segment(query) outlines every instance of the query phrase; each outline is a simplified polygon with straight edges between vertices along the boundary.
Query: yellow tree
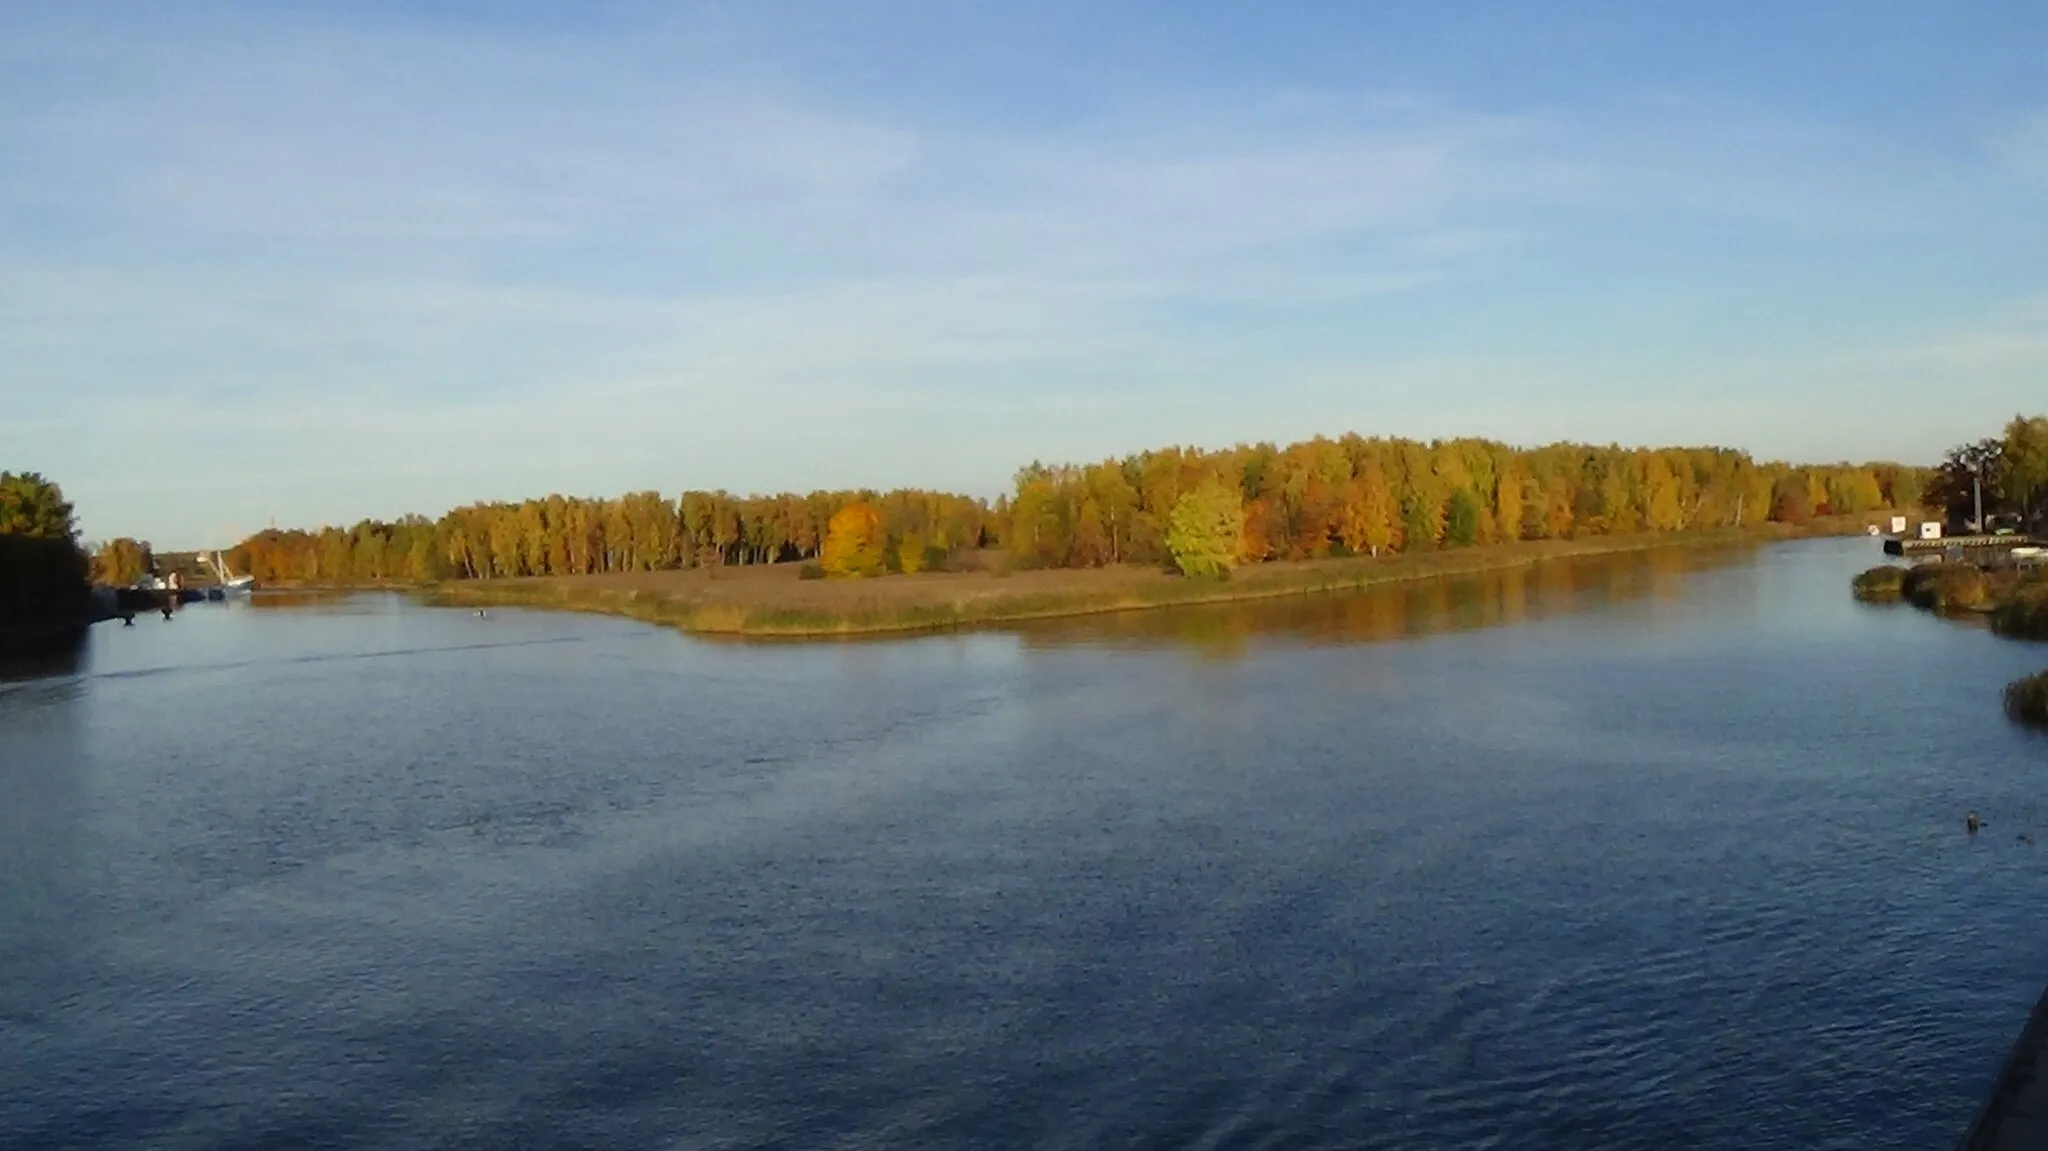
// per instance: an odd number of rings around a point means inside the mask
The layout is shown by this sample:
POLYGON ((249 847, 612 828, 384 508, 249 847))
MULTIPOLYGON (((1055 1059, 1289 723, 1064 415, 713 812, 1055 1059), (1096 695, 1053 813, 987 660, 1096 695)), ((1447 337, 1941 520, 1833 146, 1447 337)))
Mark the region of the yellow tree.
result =
POLYGON ((884 543, 880 518, 866 502, 855 500, 844 507, 831 518, 819 562, 829 576, 844 578, 882 575, 885 570, 884 543))
POLYGON ((1547 538, 1566 539, 1573 537, 1576 530, 1576 511, 1570 480, 1562 475, 1553 475, 1545 486, 1543 522, 1547 538))
POLYGON ((1645 483, 1647 495, 1646 515, 1648 528, 1652 531, 1661 532, 1674 531, 1682 527, 1684 516, 1680 495, 1680 481, 1663 459, 1654 457, 1646 464, 1645 483))
POLYGON ((1383 470, 1375 458, 1368 462, 1356 480, 1348 486, 1344 504, 1341 534, 1348 550, 1355 554, 1376 554, 1389 548, 1393 542, 1394 501, 1383 470))
POLYGON ((899 571, 905 574, 914 574, 923 570, 926 565, 926 551, 927 545, 924 537, 913 533, 904 535, 899 542, 896 550, 899 571))
POLYGON ((1113 555, 1111 537, 1104 523, 1099 506, 1091 496, 1083 496, 1076 510, 1067 567, 1098 567, 1111 562, 1113 555))
POLYGON ((1337 532, 1338 538, 1348 553, 1354 555, 1364 555, 1371 546, 1367 541, 1367 520, 1364 496, 1361 485, 1356 479, 1343 486, 1337 532))
POLYGON ((1360 478, 1361 492, 1365 514, 1365 541, 1375 554, 1400 547, 1403 542, 1397 502, 1391 485, 1380 460, 1371 460, 1360 478))
POLYGON ((1524 481, 1519 472, 1505 467, 1497 476, 1494 506, 1496 530, 1499 540, 1510 541, 1521 539, 1523 532, 1524 508, 1524 481))
POLYGON ((1185 575, 1222 579, 1238 563, 1245 531, 1245 512, 1240 491, 1211 479, 1178 498, 1171 511, 1166 544, 1175 562, 1185 575))
MULTIPOLYGON (((1276 498, 1263 496, 1241 505, 1241 527, 1238 533, 1238 560, 1248 563, 1261 563, 1273 557, 1275 542, 1286 534, 1285 514, 1276 498)), ((1182 496, 1183 501, 1190 497, 1182 496)))
POLYGON ((1022 479, 1011 507, 1011 524, 1005 543, 1013 560, 1029 566, 1055 566, 1065 562, 1070 549, 1067 527, 1061 514, 1064 505, 1058 489, 1047 475, 1031 475, 1022 479))
POLYGON ((1327 481, 1319 474, 1310 474, 1304 484, 1296 508, 1290 537, 1289 558, 1320 558, 1328 553, 1332 537, 1340 534, 1344 512, 1342 488, 1327 481))
POLYGON ((1607 467, 1596 488, 1599 511, 1595 530, 1604 534, 1621 534, 1636 530, 1640 525, 1638 511, 1625 469, 1627 465, 1623 459, 1608 460, 1607 467))
POLYGON ((97 582, 111 586, 127 586, 136 583, 154 567, 150 545, 124 537, 104 543, 93 558, 92 575, 97 582))
POLYGON ((1830 496, 1826 480, 1818 469, 1802 469, 1807 504, 1810 509, 1810 514, 1819 514, 1830 509, 1828 505, 1830 496))

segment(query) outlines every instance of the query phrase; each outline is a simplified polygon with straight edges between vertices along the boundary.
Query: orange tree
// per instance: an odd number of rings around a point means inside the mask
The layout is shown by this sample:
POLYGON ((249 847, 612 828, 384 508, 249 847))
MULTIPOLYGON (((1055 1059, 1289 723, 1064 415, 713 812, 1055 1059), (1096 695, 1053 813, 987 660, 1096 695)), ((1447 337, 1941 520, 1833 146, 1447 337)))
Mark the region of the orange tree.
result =
POLYGON ((843 578, 882 575, 886 569, 883 532, 880 517, 865 501, 854 501, 833 515, 829 523, 819 562, 829 576, 843 578))

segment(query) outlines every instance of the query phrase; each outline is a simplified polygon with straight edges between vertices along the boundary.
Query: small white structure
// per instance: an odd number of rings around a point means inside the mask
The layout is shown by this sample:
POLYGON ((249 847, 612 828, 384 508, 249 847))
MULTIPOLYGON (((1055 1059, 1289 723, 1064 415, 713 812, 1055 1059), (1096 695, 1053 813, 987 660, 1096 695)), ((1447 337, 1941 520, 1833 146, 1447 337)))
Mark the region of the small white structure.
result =
POLYGON ((1920 523, 1919 532, 1919 538, 1926 540, 1933 540, 1942 538, 1942 524, 1935 521, 1929 521, 1920 523))
POLYGON ((1903 536, 1907 529, 1908 523, 1907 517, 1902 515, 1894 515, 1890 521, 1890 532, 1896 536, 1903 536))

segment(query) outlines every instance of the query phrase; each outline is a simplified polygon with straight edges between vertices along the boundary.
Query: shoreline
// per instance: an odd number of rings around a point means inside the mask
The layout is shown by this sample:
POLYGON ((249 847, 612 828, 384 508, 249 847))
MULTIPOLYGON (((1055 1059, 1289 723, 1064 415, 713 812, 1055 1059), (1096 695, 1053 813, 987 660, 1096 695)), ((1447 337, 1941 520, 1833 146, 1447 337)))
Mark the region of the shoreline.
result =
POLYGON ((2044 993, 2032 1009, 1980 1108, 1957 1145, 1959 1151, 2019 1151, 2039 1145, 2044 1120, 2048 1120, 2048 1037, 2048 991, 2044 993))
MULTIPOLYGON (((1988 572, 1970 564, 1935 563, 1904 568, 1889 563, 1865 570, 1851 581, 1851 594, 1861 602, 1877 605, 1907 604, 1944 619, 1981 619, 1995 635, 2016 641, 2048 641, 2048 580, 2009 569, 1988 572)), ((2010 720, 2035 727, 2048 727, 2048 670, 2011 681, 2003 691, 2003 709, 2010 720)))
POLYGON ((414 589, 427 603, 457 607, 522 607, 616 615, 709 638, 818 639, 919 633, 1172 607, 1200 606, 1352 591, 1372 586, 1522 567, 1553 559, 1638 552, 1667 547, 1720 547, 1865 533, 1870 517, 1831 517, 1796 526, 1775 523, 1683 534, 1639 534, 1509 543, 1384 557, 1274 562, 1240 570, 1227 581, 1193 580, 1148 569, 1051 569, 1003 575, 987 573, 925 573, 849 581, 798 580, 794 563, 748 568, 446 582, 414 589))

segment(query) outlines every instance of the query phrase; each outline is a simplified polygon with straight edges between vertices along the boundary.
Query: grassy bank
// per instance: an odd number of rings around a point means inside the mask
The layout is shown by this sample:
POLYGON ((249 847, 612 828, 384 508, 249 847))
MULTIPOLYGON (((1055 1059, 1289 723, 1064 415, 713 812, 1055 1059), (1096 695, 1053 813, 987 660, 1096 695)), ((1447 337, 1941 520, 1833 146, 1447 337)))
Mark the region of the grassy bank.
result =
POLYGON ((1931 563, 1909 568, 1888 565, 1868 569, 1852 579, 1852 595, 1867 602, 1894 602, 1903 600, 1926 610, 1953 615, 1974 614, 1988 617, 1995 632, 2015 638, 2048 639, 2048 579, 2007 569, 1984 570, 1965 564, 1931 563))
POLYGON ((1904 598, 1907 569, 1889 564, 1869 569, 1857 575, 1852 582, 1852 592, 1857 599, 1869 602, 1895 602, 1904 598))
POLYGON ((2048 726, 2048 670, 2012 682, 2004 690, 2004 706, 2009 717, 2016 721, 2036 726, 2048 726))
POLYGON ((1841 517, 1798 527, 1776 524, 1680 535, 1641 535, 1538 541, 1402 555, 1264 564, 1241 570, 1226 581, 1193 580, 1150 569, 1120 568, 993 572, 938 572, 849 581, 799 579, 796 565, 440 583, 424 590, 429 601, 452 606, 521 606, 614 614, 706 635, 822 637, 934 630, 1028 620, 1343 591, 1385 583, 1522 566, 1553 558, 1617 553, 1672 546, 1711 546, 1863 531, 1863 519, 1841 517))
POLYGON ((1991 582, 1982 571, 1970 565, 1930 564, 1916 567, 1907 572, 1902 582, 1902 593, 1908 601, 1923 609, 1949 613, 1987 610, 1995 603, 1991 582))
POLYGON ((2000 634, 2016 638, 2048 640, 2048 581, 2039 580, 2018 586, 1991 610, 1992 628, 2000 634))

